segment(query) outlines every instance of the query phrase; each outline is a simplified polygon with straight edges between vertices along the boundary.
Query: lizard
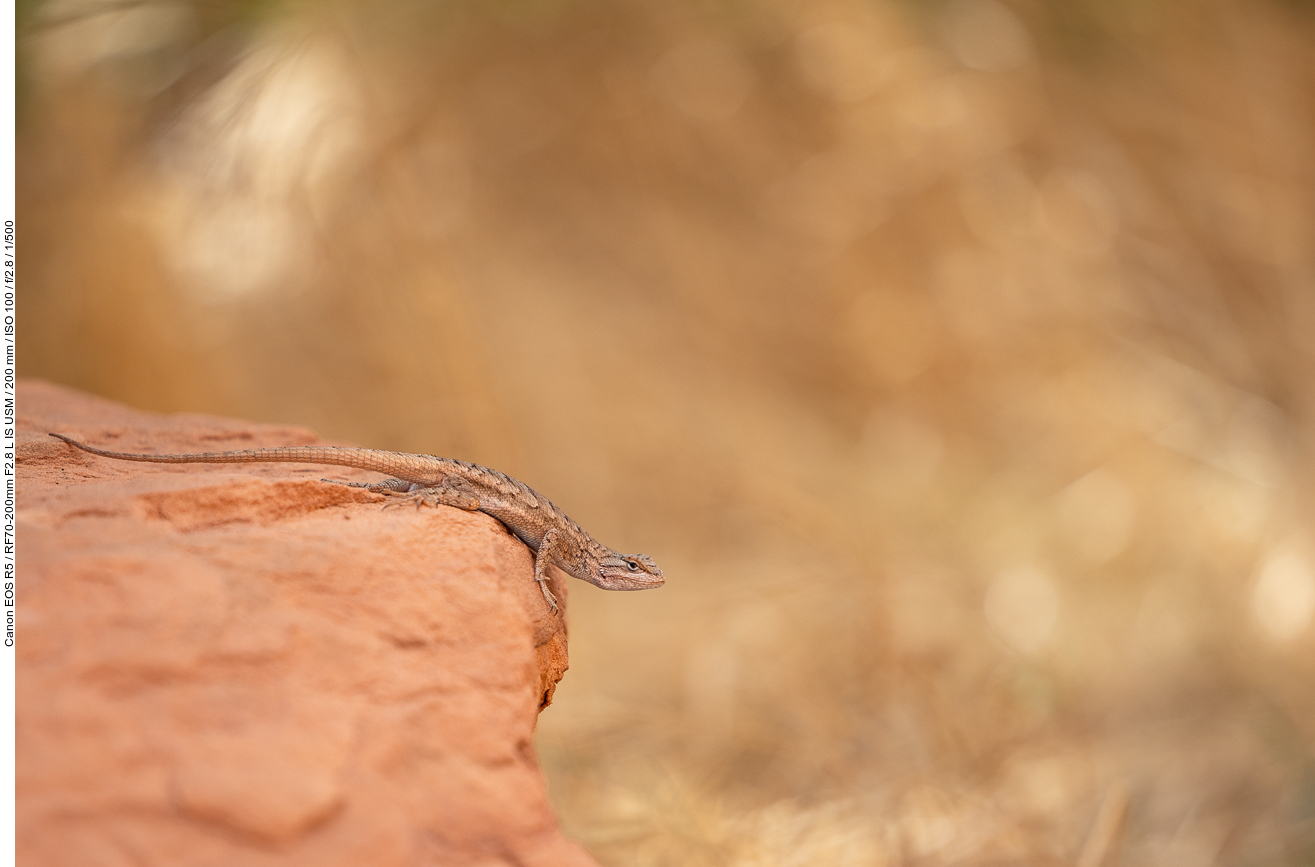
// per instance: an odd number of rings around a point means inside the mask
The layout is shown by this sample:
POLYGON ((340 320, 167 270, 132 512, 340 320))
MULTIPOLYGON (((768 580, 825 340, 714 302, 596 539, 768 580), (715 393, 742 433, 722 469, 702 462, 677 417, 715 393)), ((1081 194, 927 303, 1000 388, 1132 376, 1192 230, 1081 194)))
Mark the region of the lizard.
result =
POLYGON ((160 463, 236 463, 259 462, 302 463, 345 466, 382 473, 392 478, 377 483, 344 482, 327 479, 321 481, 355 487, 397 498, 383 507, 414 501, 416 507, 445 505, 468 511, 479 511, 494 517, 535 553, 534 576, 553 615, 558 611, 557 601, 547 585, 549 564, 556 565, 568 574, 606 590, 641 590, 660 586, 666 582, 662 571, 648 555, 624 555, 598 542, 553 503, 526 484, 499 471, 457 459, 363 448, 320 446, 294 446, 214 452, 163 454, 116 452, 90 446, 62 434, 48 434, 89 454, 120 460, 160 463))

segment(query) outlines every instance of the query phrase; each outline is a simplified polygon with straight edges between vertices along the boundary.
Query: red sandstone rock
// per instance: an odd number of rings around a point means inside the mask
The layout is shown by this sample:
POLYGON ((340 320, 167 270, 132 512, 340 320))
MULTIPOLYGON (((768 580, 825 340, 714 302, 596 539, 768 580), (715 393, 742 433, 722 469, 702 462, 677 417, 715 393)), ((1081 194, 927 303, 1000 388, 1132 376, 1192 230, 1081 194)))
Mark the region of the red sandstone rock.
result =
MULTIPOLYGON (((193 415, 155 416, 41 382, 25 382, 19 389, 19 534, 17 736, 19 863, 49 867, 119 865, 592 865, 592 858, 558 831, 531 743, 536 716, 566 668, 566 636, 533 583, 531 553, 493 518, 446 508, 381 510, 376 496, 315 481, 322 476, 368 479, 369 473, 299 465, 158 465, 118 462, 81 453, 44 434, 54 430, 119 450, 177 452, 314 443, 310 431, 193 415)), ((552 590, 566 603, 564 577, 557 573, 552 590)))

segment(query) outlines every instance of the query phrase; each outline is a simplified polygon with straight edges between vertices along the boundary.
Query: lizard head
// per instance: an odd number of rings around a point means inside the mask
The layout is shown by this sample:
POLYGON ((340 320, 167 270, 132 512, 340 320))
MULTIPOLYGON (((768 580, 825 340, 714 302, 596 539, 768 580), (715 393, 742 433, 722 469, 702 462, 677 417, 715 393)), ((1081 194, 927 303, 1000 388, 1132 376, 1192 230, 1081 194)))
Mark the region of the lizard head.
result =
POLYGON ((608 590, 641 590, 661 586, 665 580, 663 573, 648 555, 624 555, 608 549, 598 557, 596 574, 587 579, 595 585, 608 590))

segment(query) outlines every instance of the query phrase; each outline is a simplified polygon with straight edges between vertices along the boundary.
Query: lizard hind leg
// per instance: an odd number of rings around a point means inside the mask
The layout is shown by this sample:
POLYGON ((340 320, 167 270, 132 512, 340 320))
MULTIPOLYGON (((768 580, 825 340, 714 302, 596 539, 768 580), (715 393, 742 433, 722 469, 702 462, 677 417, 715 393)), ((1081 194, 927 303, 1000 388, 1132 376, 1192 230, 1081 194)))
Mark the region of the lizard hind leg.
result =
POLYGON ((323 482, 364 489, 370 492, 388 494, 396 494, 408 492, 419 486, 401 479, 389 479, 385 481, 372 483, 360 482, 348 482, 324 478, 320 480, 323 482))
MULTIPOLYGON (((427 505, 433 507, 444 505, 468 511, 480 510, 481 502, 478 496, 463 480, 449 476, 437 485, 425 487, 408 483, 408 488, 403 491, 394 490, 390 493, 398 494, 394 499, 383 504, 384 509, 413 502, 417 509, 427 505)), ((380 490, 386 494, 391 491, 380 490)))

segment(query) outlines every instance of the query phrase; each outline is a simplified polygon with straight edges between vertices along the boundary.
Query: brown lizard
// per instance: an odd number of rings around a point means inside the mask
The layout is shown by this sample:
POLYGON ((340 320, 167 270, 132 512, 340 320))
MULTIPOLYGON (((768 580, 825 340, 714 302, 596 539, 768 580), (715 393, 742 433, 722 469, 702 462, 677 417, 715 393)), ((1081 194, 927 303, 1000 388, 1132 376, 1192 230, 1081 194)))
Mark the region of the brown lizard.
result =
POLYGON ((464 461, 433 456, 359 448, 302 446, 165 455, 113 452, 89 446, 60 434, 49 435, 92 454, 115 459, 161 463, 219 463, 278 462, 338 465, 380 472, 393 478, 375 483, 333 482, 401 498, 385 507, 405 502, 431 506, 446 505, 468 511, 480 511, 496 518, 535 553, 534 577, 554 614, 558 603, 546 584, 548 566, 553 563, 568 574, 607 590, 639 590, 661 586, 665 580, 662 572, 648 555, 622 555, 594 539, 548 499, 520 481, 494 470, 464 461))

